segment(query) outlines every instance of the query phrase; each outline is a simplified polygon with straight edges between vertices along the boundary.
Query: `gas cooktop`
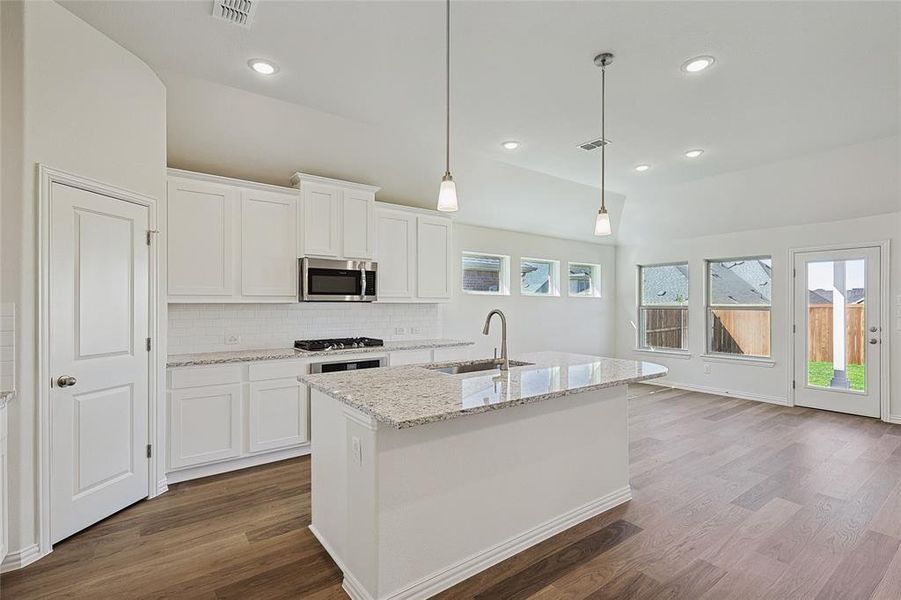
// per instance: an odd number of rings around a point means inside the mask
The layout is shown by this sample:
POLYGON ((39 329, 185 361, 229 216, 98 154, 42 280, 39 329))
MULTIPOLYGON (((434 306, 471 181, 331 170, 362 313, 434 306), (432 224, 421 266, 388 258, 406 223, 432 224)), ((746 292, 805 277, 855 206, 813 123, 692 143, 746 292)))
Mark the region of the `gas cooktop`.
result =
POLYGON ((296 340, 294 344, 294 348, 310 351, 319 351, 339 349, 347 349, 371 347, 379 347, 384 345, 383 340, 375 338, 361 337, 353 338, 335 338, 308 340, 296 340))

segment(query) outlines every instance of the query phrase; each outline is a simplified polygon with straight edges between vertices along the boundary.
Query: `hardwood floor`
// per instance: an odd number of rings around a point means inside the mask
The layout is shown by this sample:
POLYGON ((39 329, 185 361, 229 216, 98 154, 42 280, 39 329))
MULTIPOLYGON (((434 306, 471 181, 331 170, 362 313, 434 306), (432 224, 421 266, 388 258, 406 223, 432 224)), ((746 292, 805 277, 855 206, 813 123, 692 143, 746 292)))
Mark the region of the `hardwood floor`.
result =
MULTIPOLYGON (((900 599, 901 587, 901 427, 870 419, 678 391, 663 391, 630 400, 630 422, 633 501, 580 524, 453 587, 438 598, 521 599, 672 599, 709 600, 744 599, 900 599)), ((0 576, 2 599, 44 598, 137 599, 161 598, 218 599, 344 598, 340 572, 307 530, 310 519, 309 459, 304 458, 176 485, 165 496, 133 506, 56 546, 53 554, 27 568, 0 576)))

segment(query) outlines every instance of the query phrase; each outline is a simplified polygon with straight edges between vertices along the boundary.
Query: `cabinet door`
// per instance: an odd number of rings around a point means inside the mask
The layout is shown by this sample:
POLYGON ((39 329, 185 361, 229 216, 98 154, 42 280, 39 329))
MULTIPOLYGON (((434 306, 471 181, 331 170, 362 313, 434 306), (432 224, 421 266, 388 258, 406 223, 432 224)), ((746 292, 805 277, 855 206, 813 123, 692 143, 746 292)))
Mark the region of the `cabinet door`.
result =
POLYGON ((308 408, 309 402, 308 387, 294 377, 290 378, 249 383, 248 408, 248 424, 249 430, 248 453, 279 449, 297 445, 309 441, 308 408))
POLYGON ((387 210, 377 212, 378 250, 377 254, 378 270, 378 298, 412 298, 414 294, 415 250, 416 240, 415 236, 416 224, 416 217, 405 213, 387 210))
POLYGON ((368 259, 372 258, 372 239, 373 235, 372 216, 374 201, 374 193, 356 190, 344 190, 342 196, 342 223, 343 257, 348 258, 368 259))
POLYGON ((339 245, 338 240, 339 230, 338 226, 340 191, 337 187, 308 183, 302 185, 303 211, 303 247, 305 255, 314 255, 334 257, 339 255, 339 245))
POLYGON ((241 190, 241 290, 243 296, 283 297, 287 300, 295 299, 298 292, 297 279, 296 196, 250 190, 241 190))
POLYGON ((451 266, 452 240, 451 221, 448 219, 419 216, 417 224, 417 294, 418 298, 437 299, 449 299, 451 294, 451 266))
POLYGON ((167 212, 167 265, 168 295, 173 296, 230 296, 234 294, 233 277, 233 233, 238 192, 235 188, 206 182, 170 178, 168 185, 167 212))
POLYGON ((171 470, 239 457, 242 449, 241 430, 241 414, 242 384, 232 384, 170 391, 169 430, 169 465, 171 470))

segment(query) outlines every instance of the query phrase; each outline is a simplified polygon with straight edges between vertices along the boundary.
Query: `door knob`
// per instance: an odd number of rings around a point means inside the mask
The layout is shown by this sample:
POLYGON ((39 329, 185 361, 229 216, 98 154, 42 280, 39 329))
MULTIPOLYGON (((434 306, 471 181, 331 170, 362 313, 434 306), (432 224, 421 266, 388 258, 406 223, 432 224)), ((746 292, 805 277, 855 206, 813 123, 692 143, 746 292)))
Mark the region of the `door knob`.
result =
POLYGON ((878 340, 875 338, 870 338, 869 340, 869 344, 874 345, 878 343, 878 340))
POLYGON ((69 387, 74 386, 77 382, 76 378, 72 376, 61 376, 55 381, 59 387, 69 387))
POLYGON ((870 332, 874 333, 880 330, 879 329, 879 328, 875 326, 871 326, 869 329, 870 332))

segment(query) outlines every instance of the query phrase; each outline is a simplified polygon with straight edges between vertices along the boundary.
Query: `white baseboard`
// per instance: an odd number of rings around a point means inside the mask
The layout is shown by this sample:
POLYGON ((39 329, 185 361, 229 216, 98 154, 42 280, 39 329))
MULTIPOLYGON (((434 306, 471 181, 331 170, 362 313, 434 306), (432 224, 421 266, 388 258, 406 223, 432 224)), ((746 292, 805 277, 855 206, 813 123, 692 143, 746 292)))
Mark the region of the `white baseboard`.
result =
POLYGON ((641 383, 662 387, 679 389, 689 391, 707 393, 713 395, 724 396, 763 402, 773 404, 784 406, 789 406, 788 398, 777 396, 772 396, 748 392, 730 390, 689 384, 685 384, 666 381, 649 380, 641 383))
POLYGON ((151 497, 156 497, 160 495, 165 494, 168 490, 168 479, 164 477, 164 478, 158 481, 155 494, 151 497))
POLYGON ((901 425, 901 415, 889 415, 885 420, 885 422, 889 422, 888 423, 901 425))
POLYGON ((0 573, 4 573, 25 567, 41 558, 40 548, 38 544, 33 544, 17 552, 12 552, 7 555, 0 566, 0 573))
POLYGON ((310 454, 311 448, 309 443, 297 447, 226 461, 168 472, 166 481, 171 484, 242 469, 310 454))
MULTIPOLYGON (((607 495, 592 501, 509 539, 495 546, 472 555, 442 570, 425 577, 404 589, 380 596, 377 600, 416 600, 429 598, 496 564, 580 523, 630 500, 632 496, 630 487, 626 486, 607 495)), ((352 600, 376 600, 347 569, 340 557, 335 554, 327 541, 322 538, 317 530, 311 525, 310 530, 332 557, 344 574, 343 588, 352 600)))

